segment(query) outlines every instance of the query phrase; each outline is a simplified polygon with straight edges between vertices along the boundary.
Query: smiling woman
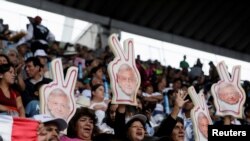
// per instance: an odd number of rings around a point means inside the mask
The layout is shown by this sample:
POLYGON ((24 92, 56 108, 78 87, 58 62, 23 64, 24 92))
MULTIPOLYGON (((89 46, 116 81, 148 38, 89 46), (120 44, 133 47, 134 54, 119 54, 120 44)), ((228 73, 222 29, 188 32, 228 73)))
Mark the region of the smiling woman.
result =
POLYGON ((68 125, 67 132, 67 136, 61 136, 63 137, 59 140, 62 141, 67 141, 75 139, 75 140, 79 139, 80 140, 88 141, 92 141, 94 136, 98 134, 98 128, 96 125, 97 119, 93 110, 86 108, 82 107, 77 109, 75 114, 70 121, 68 125))

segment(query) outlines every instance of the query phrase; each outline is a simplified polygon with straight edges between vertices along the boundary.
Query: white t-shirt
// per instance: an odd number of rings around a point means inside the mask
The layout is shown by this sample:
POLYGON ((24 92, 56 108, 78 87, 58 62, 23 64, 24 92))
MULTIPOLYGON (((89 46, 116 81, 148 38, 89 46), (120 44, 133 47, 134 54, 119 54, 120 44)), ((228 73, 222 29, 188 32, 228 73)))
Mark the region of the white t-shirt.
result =
POLYGON ((91 90, 87 89, 86 89, 84 90, 83 90, 81 94, 86 97, 90 99, 91 99, 92 94, 91 96, 91 90))

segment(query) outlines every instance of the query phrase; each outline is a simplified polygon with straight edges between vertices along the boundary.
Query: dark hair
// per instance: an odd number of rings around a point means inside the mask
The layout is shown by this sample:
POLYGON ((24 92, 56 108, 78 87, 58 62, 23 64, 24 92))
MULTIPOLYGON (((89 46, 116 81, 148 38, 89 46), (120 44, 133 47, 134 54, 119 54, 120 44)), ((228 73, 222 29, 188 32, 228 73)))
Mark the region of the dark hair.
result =
POLYGON ((98 66, 92 68, 90 73, 93 77, 93 74, 97 72, 99 70, 103 68, 103 66, 102 65, 98 65, 98 66))
POLYGON ((129 127, 131 127, 131 126, 135 121, 139 121, 143 126, 143 127, 146 132, 146 123, 142 120, 138 118, 135 118, 131 120, 126 123, 125 127, 125 131, 128 132, 129 127))
POLYGON ((35 67, 37 66, 42 67, 43 67, 43 66, 40 61, 38 57, 30 57, 24 62, 27 63, 32 62, 35 67))
POLYGON ((183 79, 177 78, 173 80, 173 83, 180 81, 182 85, 182 80, 183 79))
POLYGON ((184 125, 184 121, 181 117, 177 117, 176 119, 176 123, 180 122, 181 123, 184 125))
POLYGON ((81 108, 77 108, 76 112, 70 121, 69 120, 67 131, 67 136, 71 138, 77 138, 77 134, 75 129, 77 122, 81 117, 86 116, 92 119, 93 120, 93 124, 94 128, 93 127, 92 137, 96 135, 97 133, 98 135, 99 130, 97 126, 96 127, 97 119, 97 118, 95 114, 95 111, 91 109, 84 107, 79 107, 81 108))
POLYGON ((110 111, 110 109, 113 104, 110 102, 109 101, 107 109, 105 113, 105 118, 104 116, 103 122, 105 123, 112 128, 114 128, 114 120, 113 122, 110 116, 111 109, 110 111))
POLYGON ((97 89, 101 86, 103 86, 103 84, 96 84, 92 86, 91 87, 91 92, 95 91, 97 89))
POLYGON ((91 85, 91 101, 93 99, 93 95, 92 92, 93 92, 97 89, 102 86, 104 87, 103 84, 94 84, 96 85, 91 85))
POLYGON ((0 54, 0 57, 4 57, 7 61, 7 63, 10 63, 10 61, 7 55, 3 54, 0 54))
POLYGON ((9 71, 11 67, 15 68, 14 67, 12 64, 8 63, 9 64, 4 64, 0 65, 0 73, 3 74, 8 71, 9 71))

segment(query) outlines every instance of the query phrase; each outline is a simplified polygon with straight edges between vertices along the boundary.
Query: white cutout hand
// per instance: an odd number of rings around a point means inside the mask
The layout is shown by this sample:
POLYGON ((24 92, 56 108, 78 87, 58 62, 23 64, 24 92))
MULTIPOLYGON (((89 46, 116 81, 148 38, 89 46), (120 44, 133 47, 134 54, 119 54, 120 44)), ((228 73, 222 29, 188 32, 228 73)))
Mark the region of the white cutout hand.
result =
POLYGON ((191 87, 188 88, 188 92, 194 104, 194 108, 191 111, 191 116, 193 124, 195 137, 195 141, 207 141, 208 139, 208 125, 212 125, 213 124, 211 118, 209 114, 208 108, 206 103, 205 98, 203 93, 197 94, 197 93, 192 85, 191 87))
POLYGON ((116 35, 112 34, 109 38, 109 45, 115 56, 114 60, 109 63, 108 70, 111 81, 111 86, 113 96, 112 99, 112 103, 119 104, 124 104, 135 105, 137 104, 136 100, 136 96, 138 89, 140 85, 140 75, 137 69, 135 62, 134 51, 134 47, 133 40, 131 39, 127 39, 124 43, 124 50, 122 47, 116 35))
POLYGON ((218 63, 217 68, 217 70, 221 80, 214 84, 213 85, 211 89, 212 90, 212 94, 214 98, 214 102, 216 107, 216 114, 220 116, 231 115, 238 118, 242 118, 243 105, 245 101, 246 98, 245 93, 240 83, 240 75, 241 67, 239 66, 234 66, 233 69, 232 76, 230 77, 225 64, 223 60, 222 62, 218 63))
POLYGON ((43 85, 39 90, 41 103, 40 102, 41 108, 40 112, 43 114, 47 114, 57 118, 59 117, 64 119, 68 122, 74 114, 76 109, 74 95, 74 90, 77 78, 78 71, 77 67, 70 67, 67 72, 65 79, 64 78, 63 69, 61 59, 56 59, 52 61, 51 66, 52 70, 53 80, 51 83, 43 85))

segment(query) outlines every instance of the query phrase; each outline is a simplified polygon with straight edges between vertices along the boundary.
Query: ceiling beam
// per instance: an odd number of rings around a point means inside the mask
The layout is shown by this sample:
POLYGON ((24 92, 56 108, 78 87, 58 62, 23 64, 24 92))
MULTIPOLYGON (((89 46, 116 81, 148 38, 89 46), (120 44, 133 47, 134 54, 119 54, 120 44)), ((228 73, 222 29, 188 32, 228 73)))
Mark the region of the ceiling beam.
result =
POLYGON ((250 55, 248 54, 236 52, 231 50, 225 49, 221 47, 208 44, 194 40, 172 34, 167 33, 158 31, 143 27, 134 25, 119 21, 115 20, 112 20, 111 25, 111 27, 123 30, 124 31, 140 35, 164 41, 171 43, 180 45, 191 48, 215 54, 237 59, 249 62, 250 60, 250 55))
POLYGON ((245 61, 250 62, 250 56, 249 54, 241 53, 215 46, 187 38, 155 30, 143 27, 130 24, 116 20, 112 20, 108 17, 106 17, 86 12, 72 8, 67 7, 60 4, 57 4, 49 1, 43 0, 36 0, 31 2, 26 0, 7 0, 9 1, 28 6, 40 9, 59 14, 74 18, 75 18, 90 22, 105 25, 111 25, 111 27, 123 30, 124 31, 156 39, 176 44, 191 48, 200 50, 220 55, 245 61))

